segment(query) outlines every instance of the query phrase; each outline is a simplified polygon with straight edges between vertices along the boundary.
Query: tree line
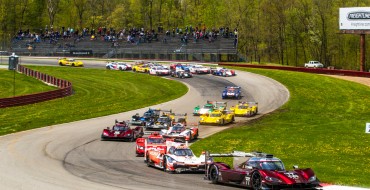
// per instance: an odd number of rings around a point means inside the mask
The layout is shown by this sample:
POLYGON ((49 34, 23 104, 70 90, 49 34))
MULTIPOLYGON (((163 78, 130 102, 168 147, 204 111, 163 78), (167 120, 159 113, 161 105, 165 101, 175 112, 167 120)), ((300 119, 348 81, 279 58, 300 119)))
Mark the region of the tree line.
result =
POLYGON ((268 62, 277 63, 282 65, 301 66, 309 60, 319 60, 327 66, 333 66, 337 68, 359 70, 359 43, 360 39, 359 35, 340 34, 339 27, 339 7, 365 7, 370 5, 370 0, 73 0, 0 0, 0 33, 1 49, 5 49, 9 44, 10 39, 20 30, 34 32, 39 32, 46 29, 61 30, 62 27, 71 27, 80 31, 84 28, 95 29, 96 32, 99 27, 113 28, 119 30, 136 27, 148 30, 162 28, 166 31, 177 27, 182 28, 188 26, 217 30, 221 27, 228 27, 232 32, 236 27, 238 31, 238 52, 248 60, 261 63, 268 62))

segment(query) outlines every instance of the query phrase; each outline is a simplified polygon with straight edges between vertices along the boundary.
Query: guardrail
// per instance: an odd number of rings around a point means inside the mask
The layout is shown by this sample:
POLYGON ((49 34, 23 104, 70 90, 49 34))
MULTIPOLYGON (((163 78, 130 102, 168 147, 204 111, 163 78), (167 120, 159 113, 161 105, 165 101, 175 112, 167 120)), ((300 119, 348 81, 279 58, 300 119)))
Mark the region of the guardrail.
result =
POLYGON ((306 72, 319 74, 338 75, 348 76, 365 77, 370 77, 370 73, 368 72, 355 71, 347 70, 342 70, 330 68, 307 68, 299 67, 279 66, 271 66, 263 65, 243 64, 234 64, 224 63, 220 63, 217 65, 226 66, 235 66, 240 67, 259 68, 266 69, 285 70, 289 71, 306 72))
POLYGON ((0 108, 1 108, 31 104, 45 101, 64 97, 71 95, 72 95, 73 91, 72 90, 72 83, 66 80, 60 79, 31 69, 18 64, 17 71, 26 75, 29 76, 33 77, 46 83, 50 85, 52 85, 57 87, 60 89, 45 92, 26 95, 0 99, 0 108))

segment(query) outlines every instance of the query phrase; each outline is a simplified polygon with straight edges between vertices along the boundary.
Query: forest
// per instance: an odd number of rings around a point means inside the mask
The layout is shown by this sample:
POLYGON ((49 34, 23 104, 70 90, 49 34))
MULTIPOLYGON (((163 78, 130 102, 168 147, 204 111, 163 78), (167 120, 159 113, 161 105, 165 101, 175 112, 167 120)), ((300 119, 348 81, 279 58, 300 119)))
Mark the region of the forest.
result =
MULTIPOLYGON (((166 31, 175 28, 184 28, 188 26, 217 30, 222 27, 229 27, 231 31, 238 28, 238 52, 250 62, 269 63, 274 63, 282 65, 299 66, 310 60, 318 60, 326 66, 333 66, 338 69, 344 69, 359 70, 360 55, 360 36, 353 34, 341 34, 339 28, 339 8, 346 7, 365 7, 370 5, 370 0, 15 0, 0 0, 0 50, 6 50, 11 44, 11 38, 20 31, 39 32, 46 29, 61 30, 62 27, 69 27, 80 31, 84 28, 96 30, 100 27, 112 28, 119 30, 136 27, 156 30, 161 27, 166 31)), ((366 36, 366 49, 369 49, 369 40, 366 36)), ((370 68, 366 64, 366 71, 370 68)), ((370 56, 366 51, 366 57, 370 56)))

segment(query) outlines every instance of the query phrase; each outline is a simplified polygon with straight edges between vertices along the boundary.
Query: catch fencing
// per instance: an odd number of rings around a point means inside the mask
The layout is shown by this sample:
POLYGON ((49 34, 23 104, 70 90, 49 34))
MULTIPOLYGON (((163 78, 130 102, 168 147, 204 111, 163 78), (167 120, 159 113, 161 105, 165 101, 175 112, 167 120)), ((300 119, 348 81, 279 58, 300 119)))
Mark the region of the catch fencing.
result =
POLYGON ((56 78, 56 77, 45 74, 20 65, 18 65, 17 70, 19 72, 37 79, 42 81, 49 85, 53 85, 59 89, 45 92, 26 95, 12 97, 8 98, 4 98, 0 99, 0 108, 1 108, 31 104, 45 101, 64 97, 71 95, 72 95, 73 92, 72 87, 72 83, 66 80, 56 78))

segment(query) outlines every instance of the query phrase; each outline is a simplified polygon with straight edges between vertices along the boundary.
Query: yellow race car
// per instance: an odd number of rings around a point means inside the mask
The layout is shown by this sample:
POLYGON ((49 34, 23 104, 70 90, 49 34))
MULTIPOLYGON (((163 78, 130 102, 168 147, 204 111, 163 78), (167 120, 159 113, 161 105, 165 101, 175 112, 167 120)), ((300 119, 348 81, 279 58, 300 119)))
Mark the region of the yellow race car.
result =
POLYGON ((240 102, 236 105, 231 107, 230 110, 234 112, 235 116, 244 117, 250 117, 256 115, 258 112, 258 103, 256 102, 242 102, 238 101, 240 102))
POLYGON ((69 58, 62 58, 58 60, 59 65, 62 66, 70 66, 79 67, 83 67, 84 65, 82 61, 76 61, 75 59, 69 58))
POLYGON ((138 72, 149 73, 150 68, 148 64, 137 64, 139 65, 134 65, 132 69, 134 72, 138 72))
POLYGON ((210 124, 223 125, 234 122, 234 113, 235 112, 223 110, 225 111, 218 110, 214 110, 208 115, 201 115, 200 118, 199 124, 203 125, 206 124, 210 124))

